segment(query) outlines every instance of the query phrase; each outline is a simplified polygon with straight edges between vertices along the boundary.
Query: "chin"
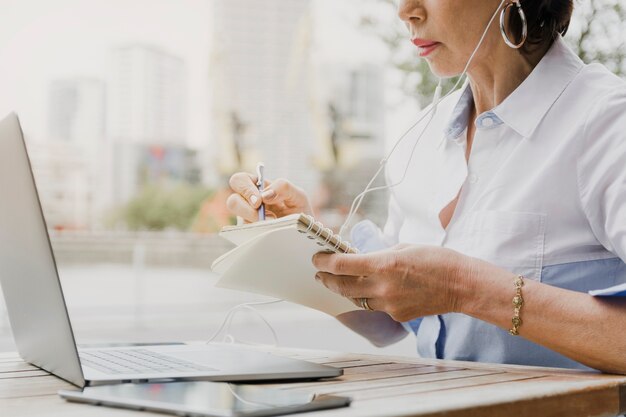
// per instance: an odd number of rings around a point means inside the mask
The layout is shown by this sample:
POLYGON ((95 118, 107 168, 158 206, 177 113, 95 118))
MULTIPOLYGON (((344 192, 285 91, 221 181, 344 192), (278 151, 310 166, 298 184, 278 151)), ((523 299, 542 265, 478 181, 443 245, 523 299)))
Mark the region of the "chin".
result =
POLYGON ((429 66, 431 71, 436 77, 444 79, 451 78, 458 76, 463 72, 463 67, 459 68, 455 65, 446 64, 439 62, 435 59, 436 60, 427 60, 429 66))

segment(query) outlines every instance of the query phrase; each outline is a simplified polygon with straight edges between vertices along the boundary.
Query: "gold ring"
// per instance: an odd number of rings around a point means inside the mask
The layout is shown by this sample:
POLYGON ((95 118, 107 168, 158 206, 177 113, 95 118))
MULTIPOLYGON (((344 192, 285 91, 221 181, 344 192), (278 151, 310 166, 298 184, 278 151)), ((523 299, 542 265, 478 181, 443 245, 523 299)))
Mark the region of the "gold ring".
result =
POLYGON ((365 310, 372 311, 374 310, 369 306, 368 299, 369 298, 360 298, 359 301, 361 308, 365 310))

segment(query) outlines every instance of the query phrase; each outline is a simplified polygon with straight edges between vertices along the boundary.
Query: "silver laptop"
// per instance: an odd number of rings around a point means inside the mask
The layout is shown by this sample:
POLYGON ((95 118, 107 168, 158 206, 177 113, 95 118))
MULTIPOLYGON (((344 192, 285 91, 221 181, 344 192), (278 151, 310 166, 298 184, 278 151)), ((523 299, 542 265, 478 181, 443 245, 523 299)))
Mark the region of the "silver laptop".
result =
POLYGON ((211 345, 152 345, 137 347, 122 347, 77 349, 43 215, 17 114, 11 114, 0 122, 0 280, 15 341, 19 353, 24 360, 78 386, 112 383, 179 379, 183 380, 246 381, 285 379, 309 379, 338 376, 343 373, 340 369, 272 355, 237 346, 211 345))

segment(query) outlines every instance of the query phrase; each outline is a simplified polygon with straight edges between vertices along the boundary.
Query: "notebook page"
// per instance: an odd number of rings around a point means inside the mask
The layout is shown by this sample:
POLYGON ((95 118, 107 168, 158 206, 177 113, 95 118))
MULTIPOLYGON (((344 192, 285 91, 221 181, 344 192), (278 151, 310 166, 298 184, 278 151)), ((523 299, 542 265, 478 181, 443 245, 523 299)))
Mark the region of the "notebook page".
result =
POLYGON ((282 217, 282 218, 263 221, 235 226, 230 226, 224 227, 218 235, 237 245, 240 245, 263 233, 290 225, 295 225, 300 217, 300 213, 282 217))
MULTIPOLYGON (((262 239, 264 235, 280 229, 269 229, 271 230, 256 235, 256 236, 217 258, 213 262, 211 266, 212 271, 218 274, 223 274, 236 262, 250 262, 241 254, 245 253, 247 247, 254 245, 257 240, 262 239)), ((294 229, 294 225, 287 225, 282 227, 294 229)))
POLYGON ((281 299, 310 307, 334 316, 350 311, 357 310, 356 306, 350 301, 332 292, 314 279, 316 271, 312 263, 312 256, 321 250, 316 240, 309 239, 294 227, 284 227, 277 230, 271 230, 226 254, 220 262, 216 262, 215 272, 221 273, 221 277, 216 285, 219 287, 251 292, 281 299), (230 253, 235 258, 226 260, 230 253))

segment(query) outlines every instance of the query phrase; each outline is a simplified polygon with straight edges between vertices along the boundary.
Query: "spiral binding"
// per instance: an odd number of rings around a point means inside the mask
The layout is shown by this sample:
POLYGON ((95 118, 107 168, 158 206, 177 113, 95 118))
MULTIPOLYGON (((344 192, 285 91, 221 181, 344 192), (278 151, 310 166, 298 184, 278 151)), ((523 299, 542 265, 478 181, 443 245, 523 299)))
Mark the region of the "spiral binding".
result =
POLYGON ((333 234, 332 230, 328 228, 324 228, 321 233, 320 236, 324 233, 322 232, 326 232, 327 237, 326 238, 322 243, 322 241, 318 241, 317 244, 320 246, 325 246, 329 244, 332 239, 333 235, 333 234))
MULTIPOLYGON (((333 248, 333 249, 335 252, 339 250, 340 247, 343 242, 344 241, 340 238, 336 240, 338 241, 337 242, 333 248)), ((349 243, 346 242, 346 243, 348 246, 349 248, 349 243)))
POLYGON ((309 224, 305 230, 298 229, 299 232, 307 235, 307 238, 318 240, 316 242, 319 246, 326 247, 335 252, 339 252, 339 251, 347 253, 354 252, 358 252, 355 247, 354 249, 349 242, 342 239, 340 235, 336 234, 329 228, 325 228, 321 222, 317 221, 310 215, 304 215, 308 221, 309 224), (336 243, 332 244, 332 239, 336 239, 336 243), (326 237, 322 237, 324 233, 326 233, 326 237))
MULTIPOLYGON (((310 220, 309 225, 306 230, 300 233, 306 233, 308 235, 310 232, 311 231, 314 224, 312 217, 308 216, 306 217, 310 220)), ((310 236, 306 236, 308 237, 310 236)))
POLYGON ((315 239, 320 238, 324 230, 324 227, 322 223, 318 221, 319 222, 315 222, 315 227, 317 227, 317 230, 314 236, 315 239))

